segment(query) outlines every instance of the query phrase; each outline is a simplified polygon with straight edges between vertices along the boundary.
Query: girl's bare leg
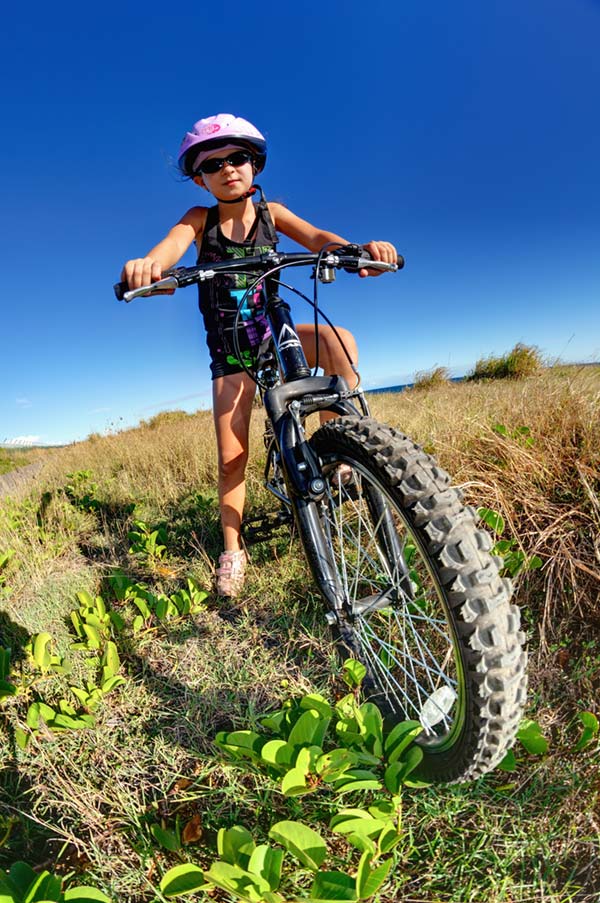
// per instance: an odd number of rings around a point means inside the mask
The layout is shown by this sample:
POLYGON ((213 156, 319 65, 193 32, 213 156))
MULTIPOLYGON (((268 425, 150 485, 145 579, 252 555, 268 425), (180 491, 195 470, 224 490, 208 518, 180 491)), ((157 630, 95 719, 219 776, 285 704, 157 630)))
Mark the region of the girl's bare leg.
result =
POLYGON ((217 440, 218 456, 218 491, 225 550, 237 551, 241 549, 240 537, 245 495, 245 473, 248 457, 248 442, 250 417, 256 386, 245 373, 216 378, 213 382, 213 415, 217 440))
MULTIPOLYGON (((331 327, 324 325, 319 325, 319 365, 326 375, 338 375, 345 378, 349 386, 353 388, 356 382, 356 376, 336 336, 331 327)), ((316 345, 314 329, 314 324, 299 324, 296 329, 303 347, 308 363, 311 368, 315 366, 316 358, 316 345)), ((356 367, 358 360, 358 351, 356 342, 353 335, 348 330, 335 326, 353 363, 356 367)), ((330 412, 321 412, 320 419, 322 423, 336 416, 330 412)))

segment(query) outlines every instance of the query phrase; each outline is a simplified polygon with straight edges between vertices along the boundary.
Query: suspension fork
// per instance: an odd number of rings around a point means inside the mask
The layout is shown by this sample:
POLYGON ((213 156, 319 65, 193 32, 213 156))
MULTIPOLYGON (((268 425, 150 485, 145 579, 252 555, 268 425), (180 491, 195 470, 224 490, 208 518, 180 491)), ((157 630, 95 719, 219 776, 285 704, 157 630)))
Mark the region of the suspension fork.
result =
POLYGON ((289 499, 307 559, 317 585, 320 589, 332 614, 343 610, 345 598, 335 562, 319 511, 319 507, 327 489, 318 458, 306 438, 299 410, 299 402, 293 401, 284 415, 274 423, 275 443, 280 451, 282 468, 288 491, 289 499))

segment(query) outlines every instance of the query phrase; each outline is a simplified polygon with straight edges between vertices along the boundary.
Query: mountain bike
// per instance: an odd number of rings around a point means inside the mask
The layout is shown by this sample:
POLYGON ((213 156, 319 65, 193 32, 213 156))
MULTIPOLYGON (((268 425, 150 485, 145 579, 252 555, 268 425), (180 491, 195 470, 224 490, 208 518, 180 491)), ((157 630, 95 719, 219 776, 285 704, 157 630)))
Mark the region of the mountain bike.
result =
POLYGON ((122 283, 114 287, 118 298, 126 301, 198 283, 221 274, 247 274, 249 295, 262 285, 272 337, 252 367, 245 367, 257 384, 266 413, 264 485, 277 500, 278 510, 246 520, 243 533, 248 544, 268 539, 274 531, 295 525, 323 604, 324 617, 343 656, 356 658, 366 666, 365 690, 389 724, 416 719, 423 727, 418 740, 424 754, 417 775, 430 782, 457 782, 475 779, 497 766, 514 740, 526 699, 526 655, 518 608, 511 603, 512 583, 500 575, 501 559, 492 556, 492 538, 478 526, 476 510, 464 504, 460 491, 430 455, 400 431, 372 419, 364 393, 338 376, 319 376, 308 367, 283 290, 295 292, 314 306, 315 326, 318 318, 318 284, 332 282, 338 269, 354 272, 367 267, 393 271, 403 266, 372 261, 360 246, 351 245, 314 254, 274 252, 199 266, 174 268, 152 285, 131 291, 122 283), (283 270, 310 266, 314 280, 313 301, 280 279, 283 270), (305 424, 309 415, 325 410, 336 414, 310 435, 305 424))

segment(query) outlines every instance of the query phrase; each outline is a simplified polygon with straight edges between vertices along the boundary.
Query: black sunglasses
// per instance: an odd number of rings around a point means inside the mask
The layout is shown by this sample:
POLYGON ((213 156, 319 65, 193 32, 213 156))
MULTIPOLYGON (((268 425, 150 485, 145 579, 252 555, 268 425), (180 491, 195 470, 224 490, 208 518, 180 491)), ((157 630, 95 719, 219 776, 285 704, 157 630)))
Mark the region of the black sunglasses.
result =
POLYGON ((239 167, 253 160, 253 156, 249 151, 241 150, 231 152, 227 157, 217 158, 210 158, 204 161, 196 167, 196 172, 204 174, 214 174, 221 170, 226 163, 235 167, 239 167))

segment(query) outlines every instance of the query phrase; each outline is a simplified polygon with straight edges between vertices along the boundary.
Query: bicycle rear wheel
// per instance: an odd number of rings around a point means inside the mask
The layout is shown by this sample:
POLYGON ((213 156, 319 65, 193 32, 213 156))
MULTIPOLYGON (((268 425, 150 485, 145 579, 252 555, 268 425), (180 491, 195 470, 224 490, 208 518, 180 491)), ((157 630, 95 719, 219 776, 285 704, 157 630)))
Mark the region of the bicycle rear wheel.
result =
MULTIPOLYGON (((342 654, 358 658, 367 668, 366 688, 372 701, 377 703, 389 723, 410 719, 420 721, 424 729, 418 741, 424 754, 418 775, 427 780, 453 782, 475 779, 497 765, 514 740, 526 698, 526 662, 518 608, 511 604, 511 582, 499 576, 498 561, 490 555, 491 538, 476 526, 475 512, 463 505, 459 490, 450 486, 450 477, 408 437, 369 418, 343 417, 327 422, 310 440, 321 461, 328 488, 316 511, 305 508, 296 514, 309 563, 313 564, 326 548, 343 603, 333 630, 342 654), (353 471, 350 481, 344 483, 338 465, 347 463, 353 471)), ((320 587, 325 598, 331 598, 331 586, 320 587)), ((312 566, 317 581, 324 569, 312 566)))

